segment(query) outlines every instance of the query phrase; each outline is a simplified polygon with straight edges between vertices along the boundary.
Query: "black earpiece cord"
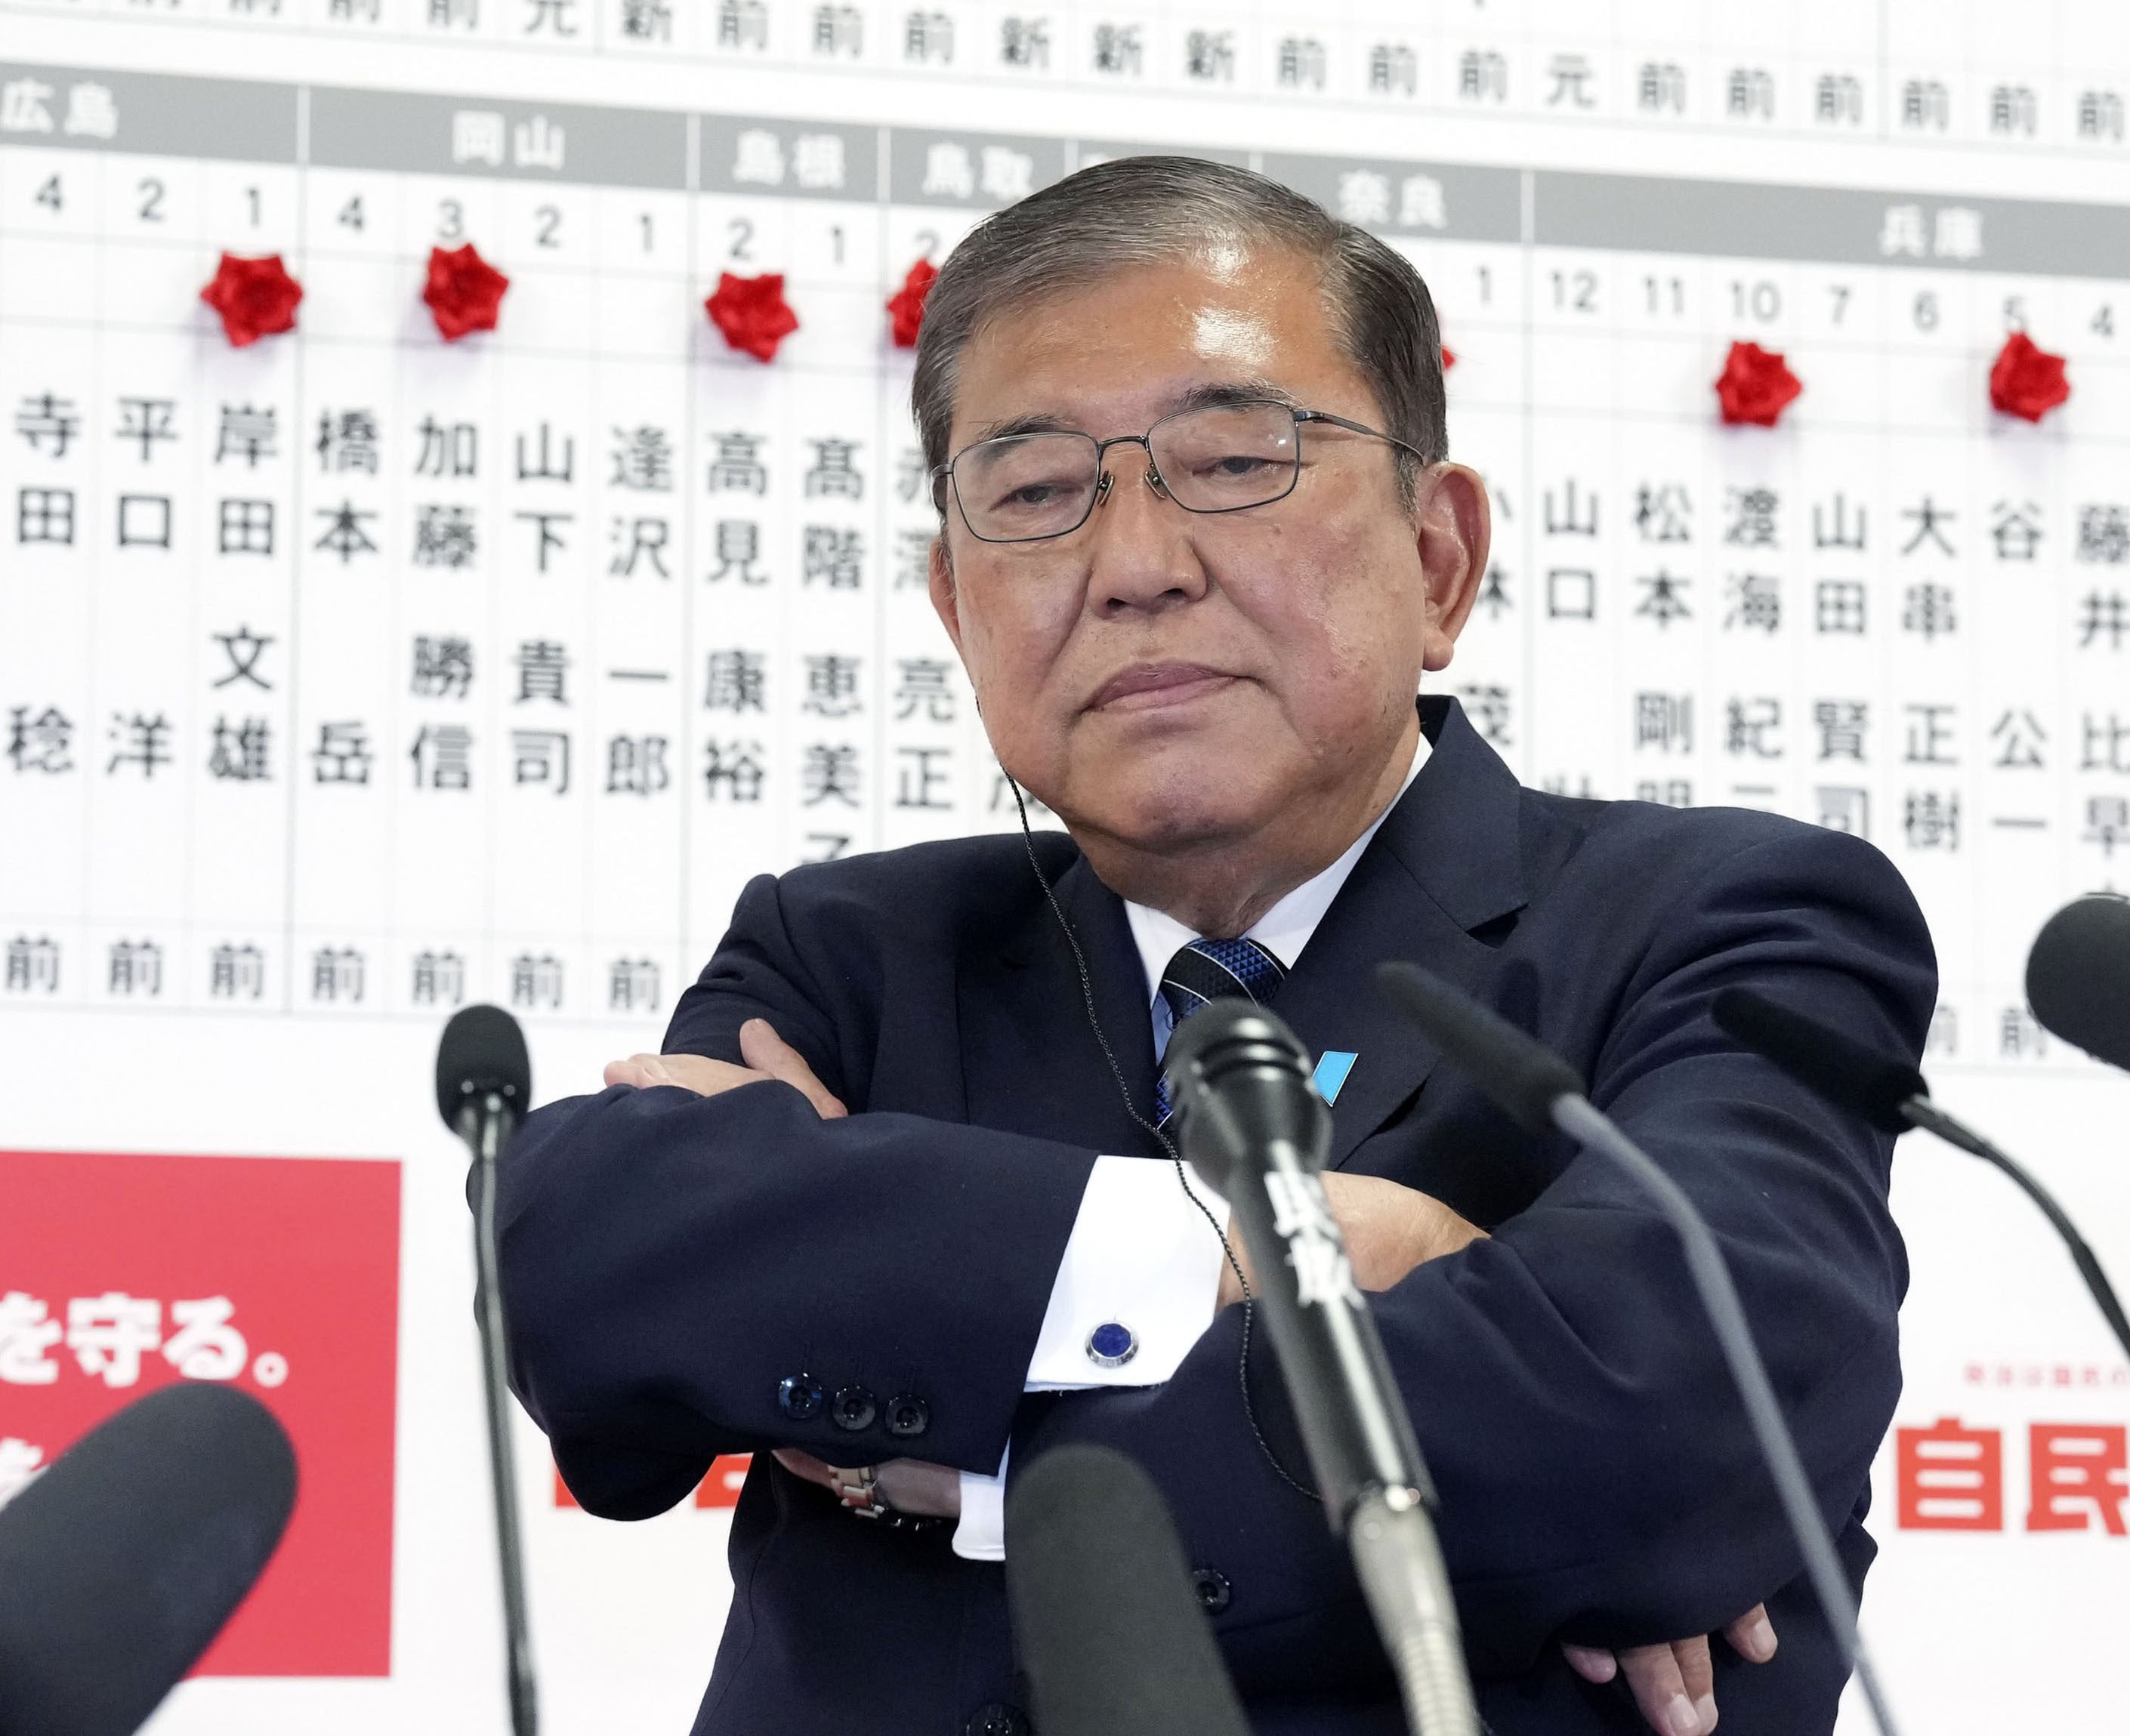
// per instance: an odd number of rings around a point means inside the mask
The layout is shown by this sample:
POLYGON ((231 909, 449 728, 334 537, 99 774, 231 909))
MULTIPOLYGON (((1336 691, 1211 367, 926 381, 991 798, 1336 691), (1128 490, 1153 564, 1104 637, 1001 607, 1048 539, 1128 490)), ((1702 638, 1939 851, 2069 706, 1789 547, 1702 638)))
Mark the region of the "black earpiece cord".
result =
POLYGON ((1308 1500, 1321 1502, 1321 1495, 1296 1477, 1283 1464, 1267 1439, 1258 1423, 1249 1386, 1249 1371, 1254 1306, 1252 1290, 1227 1236, 1206 1204, 1190 1186, 1177 1149, 1163 1128, 1143 1118, 1133 1101, 1122 1071, 1100 1024, 1091 988, 1091 980, 1082 949, 1037 858, 1021 789, 1009 773, 1005 776, 1015 801, 1028 859, 1051 911, 1066 939, 1074 961, 1087 1020, 1118 1089, 1129 1118, 1158 1143, 1173 1164, 1179 1185, 1220 1241, 1228 1265, 1234 1272, 1243 1295, 1243 1314, 1238 1375, 1244 1413, 1258 1447, 1280 1479, 1308 1500))

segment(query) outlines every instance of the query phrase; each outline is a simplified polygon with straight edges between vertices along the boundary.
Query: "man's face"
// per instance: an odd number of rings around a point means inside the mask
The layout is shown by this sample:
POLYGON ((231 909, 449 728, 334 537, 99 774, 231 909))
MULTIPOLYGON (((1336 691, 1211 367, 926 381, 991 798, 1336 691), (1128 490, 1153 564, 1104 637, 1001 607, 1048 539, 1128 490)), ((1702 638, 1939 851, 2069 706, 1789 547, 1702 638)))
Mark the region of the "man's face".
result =
MULTIPOLYGON (((1167 850, 1248 837, 1313 793, 1376 780, 1408 728, 1421 669, 1443 666, 1470 601, 1467 574, 1445 589, 1445 560, 1429 551, 1453 513, 1434 504, 1443 467, 1422 477, 1416 509, 1401 503, 1392 446, 1312 422, 1301 430, 1301 466, 1293 493, 1273 503, 1219 516, 1187 513, 1148 485, 1143 446, 1111 447, 1103 460, 1115 484, 1079 530, 1047 541, 1004 545, 977 539, 950 499, 932 596, 967 666, 991 741, 1005 767, 1072 826, 1139 849, 1167 850)), ((962 353, 948 451, 1029 417, 1098 437, 1140 434, 1209 388, 1260 391, 1381 429, 1383 414, 1367 381, 1339 348, 1314 264, 1285 252, 1225 250, 1197 260, 1134 269, 996 319, 962 353)), ((1461 483, 1469 522, 1450 527, 1459 565, 1484 562, 1484 498, 1461 483)))

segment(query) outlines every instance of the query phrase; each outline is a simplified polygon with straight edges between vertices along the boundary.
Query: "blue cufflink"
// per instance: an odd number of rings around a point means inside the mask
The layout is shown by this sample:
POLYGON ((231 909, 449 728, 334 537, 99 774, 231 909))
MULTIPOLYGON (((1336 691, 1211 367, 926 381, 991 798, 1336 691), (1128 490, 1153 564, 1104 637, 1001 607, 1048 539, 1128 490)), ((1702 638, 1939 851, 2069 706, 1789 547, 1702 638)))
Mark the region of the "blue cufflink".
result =
POLYGON ((1336 1099, 1358 1060, 1357 1052, 1327 1051, 1321 1056, 1313 1076, 1315 1085, 1327 1105, 1335 1105, 1336 1099))
POLYGON ((1129 1362, 1135 1355, 1139 1347, 1135 1335, 1126 1325, 1115 1321, 1101 1323, 1090 1333, 1085 1347, 1089 1361, 1102 1369, 1120 1367, 1129 1362))

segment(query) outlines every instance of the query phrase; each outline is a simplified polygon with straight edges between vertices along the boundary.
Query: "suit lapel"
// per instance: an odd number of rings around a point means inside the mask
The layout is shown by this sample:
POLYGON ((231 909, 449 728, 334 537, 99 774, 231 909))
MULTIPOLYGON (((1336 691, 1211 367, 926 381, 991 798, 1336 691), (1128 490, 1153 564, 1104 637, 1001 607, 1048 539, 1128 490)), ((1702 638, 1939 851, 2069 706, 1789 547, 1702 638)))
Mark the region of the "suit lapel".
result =
POLYGON ((1358 1056, 1335 1104, 1330 1166, 1336 1167, 1416 1093, 1435 1066, 1440 1052, 1384 1004, 1373 986, 1373 969, 1387 958, 1416 961, 1469 990, 1478 990, 1497 954, 1471 932, 1519 909, 1525 902, 1518 837, 1518 785, 1508 769, 1473 731, 1454 701, 1430 698, 1420 703, 1433 749, 1428 763, 1391 812, 1306 945, 1273 1004, 1314 1057, 1335 1049, 1358 1056))
MULTIPOLYGON (((1472 932, 1521 909, 1526 897, 1520 860, 1517 785, 1513 775, 1473 729, 1454 700, 1429 697, 1419 703, 1433 750, 1427 765, 1394 807, 1306 947, 1273 1004, 1315 1057, 1332 1049, 1358 1056, 1335 1107, 1330 1165, 1337 1166, 1420 1090, 1439 1055, 1379 999, 1372 978, 1377 963, 1393 957, 1420 963, 1472 990, 1479 989, 1497 954, 1472 932)), ((957 986, 966 1107, 970 1122, 1116 1153, 1156 1155, 1158 1146, 1131 1121, 1088 1021, 1087 994, 1134 1107, 1150 1117, 1154 1075, 1147 985, 1122 904, 1065 839, 1042 837, 1038 849, 1086 965, 1087 985, 1048 904, 1035 890, 995 942, 970 946, 959 963, 957 986)))
POLYGON ((1151 1031, 1144 973, 1120 899, 1101 884, 1080 854, 1061 841, 1042 840, 1044 870, 1077 938, 1087 974, 1083 990, 1079 964, 1048 904, 1031 884, 1024 914, 996 946, 972 947, 960 962, 958 990, 967 1115, 972 1123, 1120 1154, 1152 1153, 1158 1148, 1129 1118, 1111 1069, 1090 1026, 1086 1002, 1091 994, 1102 1037, 1140 1114, 1150 1115, 1153 1085, 1151 1031))

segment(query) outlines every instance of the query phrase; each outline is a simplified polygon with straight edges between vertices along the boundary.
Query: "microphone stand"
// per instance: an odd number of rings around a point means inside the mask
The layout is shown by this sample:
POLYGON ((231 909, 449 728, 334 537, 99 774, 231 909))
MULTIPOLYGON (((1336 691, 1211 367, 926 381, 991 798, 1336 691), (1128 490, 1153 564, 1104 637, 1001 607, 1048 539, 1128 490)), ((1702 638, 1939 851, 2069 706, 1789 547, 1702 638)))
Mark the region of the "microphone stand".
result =
POLYGON ((515 1119, 502 1094, 491 1089, 460 1110, 456 1131, 474 1153, 476 1313, 481 1342, 489 1442, 506 1632, 509 1705, 513 1736, 537 1736, 537 1691, 531 1650, 510 1420, 504 1315, 499 1289, 495 1221, 497 1157, 515 1119))
POLYGON ((1569 1137, 1607 1153, 1638 1180, 1655 1199, 1680 1238, 1686 1261, 1739 1392, 1817 1594, 1841 1653, 1851 1662, 1882 1736, 1897 1736, 1893 1715, 1857 1626, 1855 1606, 1846 1578, 1757 1347, 1722 1253, 1698 1209, 1670 1176, 1578 1092, 1560 1095, 1550 1107, 1551 1119, 1569 1137))
POLYGON ((2026 1193, 2059 1233, 2091 1295, 2127 1357, 2130 1357, 2130 1323, 2102 1266, 2070 1219, 2037 1179, 1987 1139, 1938 1109, 1927 1095, 1914 1095, 1900 1102, 1899 1111, 1915 1128, 1931 1133, 1956 1147, 1999 1168, 2026 1193))

